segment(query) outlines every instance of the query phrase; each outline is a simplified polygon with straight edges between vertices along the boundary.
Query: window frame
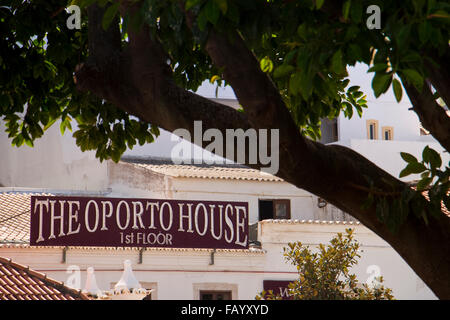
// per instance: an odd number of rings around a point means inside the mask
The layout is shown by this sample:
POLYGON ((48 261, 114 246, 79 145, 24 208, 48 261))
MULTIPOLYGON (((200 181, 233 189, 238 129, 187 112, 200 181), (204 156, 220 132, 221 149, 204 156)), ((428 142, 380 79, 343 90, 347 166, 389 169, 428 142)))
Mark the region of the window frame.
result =
POLYGON ((368 119, 370 120, 366 120, 367 135, 367 139, 371 140, 378 140, 378 132, 379 124, 378 120, 372 119, 368 119), (370 130, 372 124, 374 127, 374 135, 373 139, 370 138, 370 130))
POLYGON ((274 199, 273 202, 273 215, 274 219, 291 219, 291 208, 290 199, 274 199), (277 202, 279 204, 287 204, 286 207, 287 213, 287 217, 283 218, 280 218, 276 216, 276 206, 277 202))
POLYGON ((382 136, 383 140, 388 141, 390 141, 394 139, 394 128, 390 126, 383 126, 382 129, 382 136), (390 139, 385 139, 385 133, 388 132, 390 136, 390 139))
POLYGON ((232 296, 232 291, 230 290, 200 290, 199 293, 199 300, 203 300, 202 297, 202 295, 207 294, 211 294, 213 297, 211 300, 215 301, 219 299, 214 299, 214 297, 218 295, 219 294, 225 294, 229 295, 229 298, 222 300, 231 300, 232 296))
POLYGON ((232 283, 224 283, 208 282, 204 282, 202 283, 193 283, 193 300, 200 300, 201 294, 201 292, 205 292, 218 291, 227 292, 225 291, 231 292, 230 299, 231 300, 237 300, 238 298, 238 284, 232 283))
POLYGON ((260 201, 268 201, 272 202, 272 215, 271 219, 282 219, 287 220, 291 219, 291 199, 275 199, 272 198, 268 199, 258 199, 258 221, 262 221, 265 219, 261 219, 260 205, 261 205, 260 201), (276 205, 278 204, 286 204, 287 215, 285 218, 281 218, 277 217, 276 212, 276 205))

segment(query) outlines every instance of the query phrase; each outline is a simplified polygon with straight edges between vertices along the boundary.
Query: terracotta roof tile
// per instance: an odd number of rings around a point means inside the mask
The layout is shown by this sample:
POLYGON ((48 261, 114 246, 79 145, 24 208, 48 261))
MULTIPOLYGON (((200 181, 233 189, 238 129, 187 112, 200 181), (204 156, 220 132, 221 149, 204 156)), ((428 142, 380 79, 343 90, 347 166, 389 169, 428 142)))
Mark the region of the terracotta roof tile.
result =
MULTIPOLYGON (((29 242, 30 212, 31 196, 34 194, 20 193, 0 193, 0 242, 22 242, 26 243, 29 242)), ((49 194, 41 193, 33 195, 51 195, 49 194)))
POLYGON ((90 299, 84 294, 79 291, 67 287, 61 282, 48 278, 44 274, 31 270, 27 267, 11 261, 11 260, 0 257, 0 300, 85 300, 90 299))
MULTIPOLYGON (((445 214, 450 217, 450 208, 447 208, 443 202, 441 202, 441 211, 445 214)), ((430 199, 428 193, 428 191, 425 191, 421 194, 423 194, 425 198, 429 201, 430 199)), ((449 196, 450 194, 450 190, 448 194, 449 196)))
MULTIPOLYGON (((28 286, 24 284, 24 286, 23 284, 21 288, 25 293, 25 295, 33 295, 33 293, 29 288, 28 286)), ((25 282, 26 284, 26 281, 25 282)))
POLYGON ((136 163, 133 165, 161 174, 179 178, 217 179, 232 180, 264 181, 275 182, 283 182, 284 180, 276 176, 253 169, 245 167, 228 166, 187 165, 165 164, 154 164, 136 163))
POLYGON ((36 289, 33 285, 31 285, 27 288, 29 288, 33 295, 40 295, 41 293, 40 291, 36 289))

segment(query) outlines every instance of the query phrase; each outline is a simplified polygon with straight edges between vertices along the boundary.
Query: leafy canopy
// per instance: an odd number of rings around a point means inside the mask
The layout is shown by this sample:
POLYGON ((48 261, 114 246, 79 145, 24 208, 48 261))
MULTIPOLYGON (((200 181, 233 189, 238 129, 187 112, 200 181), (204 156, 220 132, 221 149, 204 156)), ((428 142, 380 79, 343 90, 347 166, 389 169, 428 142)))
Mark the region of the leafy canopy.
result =
MULTIPOLYGON (((377 98, 392 86, 397 100, 402 98, 402 87, 398 79, 411 83, 420 91, 427 75, 424 63, 438 66, 430 56, 421 54, 432 50, 442 55, 448 49, 450 4, 446 1, 428 0, 389 1, 373 0, 318 1, 254 0, 188 0, 183 3, 177 0, 151 0, 133 1, 141 5, 137 13, 120 16, 117 1, 105 0, 35 0, 31 1, 3 0, 0 10, 0 112, 13 145, 32 145, 51 125, 60 120, 61 133, 71 129, 74 120, 78 129, 72 134, 82 151, 94 149, 99 160, 111 159, 117 162, 127 148, 152 142, 159 132, 157 127, 131 116, 122 110, 90 93, 77 91, 73 78, 74 70, 88 58, 87 19, 86 8, 95 3, 106 9, 102 25, 105 30, 119 17, 123 48, 128 45, 127 31, 148 24, 153 37, 159 40, 168 55, 173 78, 180 87, 195 91, 205 79, 223 85, 222 72, 212 62, 204 49, 209 30, 214 29, 225 34, 238 31, 260 62, 261 69, 268 74, 276 85, 300 131, 314 139, 320 138, 320 119, 335 118, 342 112, 350 119, 355 113, 361 115, 368 102, 358 86, 349 86, 347 66, 360 62, 368 65, 373 73, 372 87, 377 98), (67 24, 70 14, 63 9, 71 3, 81 7, 81 29, 68 29, 67 24), (379 6, 381 14, 381 29, 368 29, 366 8, 372 5, 379 6), (193 27, 188 27, 186 19, 186 9, 194 15, 193 27)), ((448 167, 445 172, 437 171, 435 155, 424 149, 424 161, 434 167, 427 173, 422 164, 410 159, 402 175, 423 172, 419 190, 430 185, 434 176, 437 187, 429 193, 436 205, 443 200, 448 206, 448 167)), ((393 210, 401 214, 389 214, 389 197, 382 197, 376 201, 380 219, 387 222, 393 231, 406 218, 408 201, 415 197, 407 190, 393 210)), ((426 220, 427 216, 421 206, 413 205, 418 208, 416 215, 426 220)), ((369 194, 368 205, 373 201, 374 195, 369 194)))
MULTIPOLYGON (((134 15, 120 16, 123 45, 127 46, 127 29, 150 25, 152 34, 160 40, 169 56, 174 79, 183 88, 194 90, 205 80, 221 81, 221 71, 215 67, 203 49, 210 27, 225 33, 237 29, 261 62, 261 68, 270 75, 280 91, 300 130, 314 139, 320 138, 320 119, 337 117, 342 111, 349 118, 356 112, 359 116, 368 104, 358 86, 348 87, 346 67, 360 61, 370 66, 374 76, 372 85, 376 96, 386 92, 392 83, 397 97, 401 98, 401 87, 395 75, 400 73, 420 89, 426 76, 423 66, 424 60, 434 63, 430 58, 421 56, 420 51, 431 47, 442 52, 447 49, 449 36, 448 17, 449 4, 445 1, 426 0, 402 1, 341 1, 339 10, 330 13, 324 10, 328 1, 287 1, 189 0, 182 6, 179 1, 143 0, 139 11, 134 15), (382 30, 369 30, 366 24, 367 17, 366 8, 370 5, 379 5, 382 15, 382 30), (190 9, 196 17, 192 31, 187 25, 184 12, 190 9)), ((59 0, 4 0, 0 9, 1 50, 0 55, 0 115, 5 121, 13 145, 32 145, 56 120, 61 119, 61 132, 71 128, 71 120, 77 121, 78 129, 73 135, 82 150, 96 150, 99 160, 111 158, 116 161, 125 150, 135 145, 152 142, 159 129, 134 118, 108 103, 88 93, 77 92, 72 76, 76 66, 84 61, 88 55, 86 7, 94 3, 107 8, 103 21, 104 29, 119 15, 117 2, 105 0, 76 0, 67 2, 59 0), (66 23, 70 14, 62 9, 70 4, 81 6, 82 29, 68 30, 66 23)))

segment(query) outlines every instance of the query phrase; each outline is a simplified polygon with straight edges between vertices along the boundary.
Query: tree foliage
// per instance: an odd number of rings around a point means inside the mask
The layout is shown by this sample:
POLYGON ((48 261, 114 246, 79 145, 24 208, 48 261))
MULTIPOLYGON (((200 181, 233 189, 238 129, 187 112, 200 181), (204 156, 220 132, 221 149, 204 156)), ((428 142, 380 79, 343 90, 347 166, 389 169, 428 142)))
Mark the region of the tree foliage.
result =
MULTIPOLYGON (((447 289, 431 275, 438 273, 421 264, 408 247, 410 238, 420 237, 423 232, 422 225, 431 226, 437 221, 442 225, 443 213, 437 209, 441 203, 448 208, 448 167, 438 168, 436 155, 427 149, 421 162, 410 159, 402 174, 422 172, 422 180, 415 191, 400 181, 386 174, 358 155, 337 146, 323 146, 312 141, 320 138, 321 119, 338 117, 341 113, 348 118, 361 114, 368 107, 366 97, 359 87, 349 85, 347 67, 362 62, 373 73, 372 88, 376 98, 391 88, 397 100, 402 99, 404 89, 424 127, 449 151, 450 147, 450 120, 445 110, 450 103, 449 1, 429 0, 387 1, 377 0, 307 0, 303 1, 283 0, 70 0, 3 0, 0 7, 0 114, 13 145, 31 145, 51 126, 59 120, 62 133, 78 125, 73 135, 81 151, 94 150, 100 160, 111 159, 117 162, 127 148, 152 142, 159 133, 158 128, 175 130, 174 124, 190 128, 194 120, 208 120, 210 128, 236 127, 279 128, 283 155, 279 177, 320 196, 353 215, 383 237, 395 240, 385 229, 395 233, 410 222, 400 241, 391 241, 409 262, 415 261, 415 271, 428 276, 427 284, 433 283, 449 294, 447 289), (233 86, 243 112, 231 111, 217 103, 208 103, 192 94, 204 80, 233 86), (81 29, 69 29, 66 24, 72 14, 64 9, 71 3, 81 8, 81 29), (369 6, 380 7, 380 29, 368 28, 369 6), (420 194, 424 188, 429 188, 429 202, 420 194)), ((448 242, 447 222, 433 236, 442 237, 436 242, 448 242)), ((422 248, 422 254, 438 258, 439 252, 422 248)), ((443 277, 450 278, 449 271, 443 277)))
MULTIPOLYGON (((320 244, 315 251, 311 250, 309 246, 305 246, 301 242, 289 243, 288 248, 284 248, 284 256, 287 261, 296 267, 299 274, 298 279, 288 285, 289 295, 296 300, 393 300, 392 290, 384 287, 382 276, 375 280, 375 284, 370 286, 366 283, 360 284, 355 275, 351 273, 351 268, 357 264, 360 257, 359 251, 360 245, 358 241, 353 238, 353 229, 346 229, 346 234, 339 233, 331 240, 329 245, 320 244)), ((279 300, 282 296, 274 294, 272 290, 264 291, 257 295, 256 299, 279 300)))
MULTIPOLYGON (((348 87, 346 66, 361 62, 372 66, 369 71, 374 72, 372 86, 376 96, 386 92, 392 84, 397 97, 401 97, 401 87, 395 75, 400 75, 420 89, 426 76, 423 66, 425 62, 437 64, 431 57, 420 55, 422 49, 436 48, 441 53, 448 48, 448 3, 444 1, 411 1, 412 5, 399 5, 394 1, 343 1, 339 19, 330 19, 330 13, 321 10, 325 1, 271 1, 197 0, 186 1, 184 9, 178 1, 144 0, 136 14, 127 13, 122 18, 121 30, 124 46, 127 42, 127 30, 147 24, 153 35, 160 40, 169 57, 174 79, 182 87, 195 91, 203 81, 221 74, 202 49, 211 27, 223 32, 238 29, 261 63, 262 69, 269 74, 279 89, 295 121, 303 133, 315 139, 320 138, 320 119, 337 117, 342 111, 349 119, 355 112, 360 116, 367 105, 364 93, 356 86, 348 87), (370 5, 377 5, 382 9, 383 32, 367 29, 365 9, 370 5), (187 26, 184 10, 190 10, 196 17, 192 29, 187 26)), ((97 150, 97 158, 117 160, 127 147, 131 148, 137 143, 151 142, 158 133, 151 125, 135 119, 103 100, 90 94, 77 92, 72 78, 75 67, 88 57, 86 10, 82 11, 82 30, 69 30, 66 25, 69 13, 63 10, 66 1, 32 1, 6 0, 0 10, 0 27, 2 32, 0 101, 1 111, 14 145, 30 144, 58 119, 62 119, 61 132, 71 128, 70 120, 75 119, 80 126, 74 136, 82 150, 97 150)), ((94 3, 108 7, 102 25, 108 27, 119 13, 116 1, 75 0, 70 2, 85 9, 94 3)))
POLYGON ((99 160, 110 159, 117 161, 127 148, 132 148, 137 142, 141 145, 152 142, 159 133, 158 128, 132 117, 108 102, 90 93, 80 93, 76 88, 73 76, 76 67, 88 57, 86 13, 82 14, 82 30, 67 29, 67 19, 71 16, 64 9, 66 1, 3 1, 0 10, 0 32, 2 36, 0 40, 0 114, 3 118, 9 136, 12 140, 12 144, 19 147, 24 144, 32 146, 35 139, 40 138, 49 127, 59 120, 61 133, 71 129, 72 118, 76 121, 78 128, 73 134, 77 144, 82 151, 94 149, 99 160))

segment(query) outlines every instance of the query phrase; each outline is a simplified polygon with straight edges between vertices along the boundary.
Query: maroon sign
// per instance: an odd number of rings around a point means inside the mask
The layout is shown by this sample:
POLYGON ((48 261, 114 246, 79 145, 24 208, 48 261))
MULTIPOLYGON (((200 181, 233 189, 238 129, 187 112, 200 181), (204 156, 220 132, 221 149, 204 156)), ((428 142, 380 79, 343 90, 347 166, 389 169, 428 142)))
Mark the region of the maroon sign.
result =
POLYGON ((138 199, 80 197, 69 197, 31 196, 31 216, 30 245, 45 246, 103 246, 126 247, 161 247, 184 248, 219 248, 242 249, 248 248, 248 203, 238 202, 138 199))
POLYGON ((278 295, 280 295, 283 300, 291 300, 292 298, 289 293, 289 289, 288 287, 289 283, 296 281, 294 280, 289 281, 283 280, 264 280, 263 283, 263 290, 267 292, 268 290, 272 290, 273 294, 278 295))

